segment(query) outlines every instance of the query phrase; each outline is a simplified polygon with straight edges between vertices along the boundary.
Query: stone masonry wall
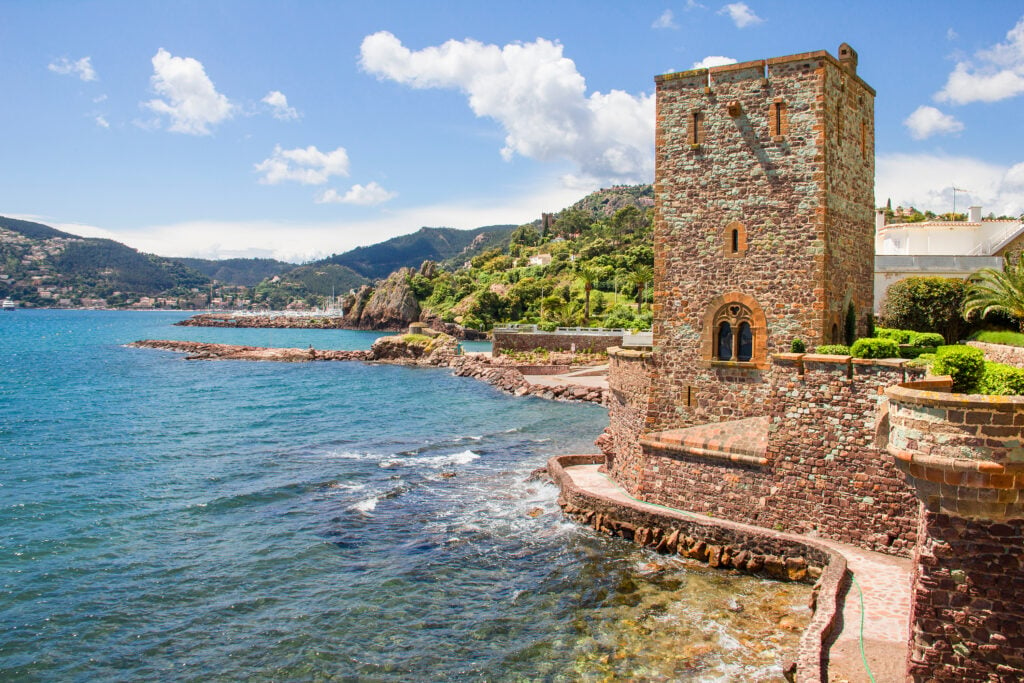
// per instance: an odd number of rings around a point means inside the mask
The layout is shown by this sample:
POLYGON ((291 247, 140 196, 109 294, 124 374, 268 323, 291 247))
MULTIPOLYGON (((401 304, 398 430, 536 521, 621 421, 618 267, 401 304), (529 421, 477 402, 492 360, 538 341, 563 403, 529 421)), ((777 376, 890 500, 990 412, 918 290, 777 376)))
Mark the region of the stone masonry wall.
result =
MULTIPOLYGON (((620 448, 614 458, 624 455, 626 463, 611 470, 612 476, 645 501, 751 524, 798 533, 812 533, 886 553, 908 556, 916 539, 918 504, 913 492, 882 447, 885 433, 883 389, 906 379, 905 361, 854 361, 848 357, 781 354, 773 359, 769 388, 770 419, 765 464, 648 447, 641 451, 636 444, 636 424, 625 410, 610 409, 610 431, 620 448), (638 491, 634 485, 636 467, 643 467, 638 491)), ((610 367, 609 382, 613 388, 620 383, 621 364, 610 367)))
POLYGON ((771 422, 767 455, 773 463, 776 492, 770 503, 772 525, 781 524, 790 531, 819 534, 860 547, 908 557, 916 541, 919 502, 884 448, 887 433, 885 387, 922 375, 922 370, 905 368, 906 361, 864 360, 841 356, 786 354, 775 358, 771 402, 771 422))
POLYGON ((611 347, 621 345, 623 340, 622 333, 608 334, 579 334, 557 333, 522 333, 504 332, 496 330, 493 334, 493 354, 497 355, 502 351, 532 351, 539 348, 555 351, 569 351, 574 348, 578 352, 603 352, 611 347))
POLYGON ((660 371, 653 381, 646 426, 652 431, 764 414, 768 394, 767 357, 787 350, 792 339, 799 337, 812 346, 828 340, 833 323, 842 323, 848 300, 860 311, 870 311, 873 264, 871 231, 873 224, 873 129, 864 129, 869 150, 861 149, 862 123, 873 119, 873 91, 824 51, 657 77, 654 337, 660 371), (711 308, 733 301, 746 303, 766 321, 763 334, 755 335, 753 359, 747 363, 715 361, 707 317, 711 308), (731 252, 726 226, 741 223, 745 237, 740 252, 731 252), (784 102, 784 135, 772 135, 771 106, 784 102), (696 395, 693 401, 681 402, 679 395, 696 395), (696 113, 699 142, 693 143, 696 113))
POLYGON ((922 505, 912 602, 912 640, 908 671, 913 681, 1024 681, 1024 397, 949 394, 949 382, 940 388, 934 380, 891 386, 886 392, 890 402, 890 433, 888 450, 913 486, 922 505))
POLYGON ((614 348, 609 350, 608 394, 607 403, 609 411, 609 427, 606 433, 611 437, 606 450, 606 467, 609 474, 632 495, 638 495, 642 463, 642 450, 639 445, 639 437, 643 430, 653 362, 652 353, 614 348))
POLYGON ((1000 344, 993 344, 974 341, 968 341, 967 344, 983 351, 986 359, 995 362, 1020 367, 1024 367, 1024 348, 1011 346, 1000 344))

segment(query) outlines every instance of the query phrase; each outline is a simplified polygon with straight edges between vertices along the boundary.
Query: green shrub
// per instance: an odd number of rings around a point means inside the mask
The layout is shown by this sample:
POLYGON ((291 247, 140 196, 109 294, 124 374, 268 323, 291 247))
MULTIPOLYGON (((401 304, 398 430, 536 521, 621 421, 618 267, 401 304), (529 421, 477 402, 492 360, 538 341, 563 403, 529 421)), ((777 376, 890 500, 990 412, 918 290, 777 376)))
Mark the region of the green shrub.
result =
POLYGON ((946 343, 945 339, 939 333, 919 332, 913 332, 908 343, 915 347, 939 347, 946 343))
POLYGON ((890 339, 868 338, 863 338, 856 341, 850 349, 850 355, 859 358, 895 358, 899 357, 899 345, 894 341, 890 339))
POLYGON ((815 349, 815 353, 827 355, 850 355, 850 347, 842 344, 828 344, 819 346, 815 349))
POLYGON ((874 338, 886 339, 890 339, 894 341, 898 344, 909 344, 912 336, 916 333, 910 330, 905 330, 892 328, 876 327, 875 330, 874 338))
POLYGON ((791 353, 806 353, 806 345, 801 339, 797 338, 792 340, 791 345, 791 353))
POLYGON ((994 362, 986 362, 983 374, 977 388, 980 393, 992 395, 1024 395, 1024 369, 994 362))
POLYGON ((554 332, 558 326, 558 322, 554 321, 543 321, 538 324, 538 330, 546 332, 554 332))
POLYGON ((922 353, 922 354, 911 360, 905 365, 908 367, 920 367, 929 368, 933 365, 935 358, 935 353, 922 353))
POLYGON ((965 323, 960 312, 965 296, 965 282, 956 278, 930 277, 911 277, 893 283, 888 289, 882 304, 881 316, 887 327, 941 333, 947 339, 954 340, 959 339, 965 323))
POLYGON ((970 393, 976 390, 977 386, 985 371, 985 364, 983 352, 979 349, 967 346, 952 345, 939 347, 936 351, 935 361, 932 365, 932 373, 936 375, 949 375, 953 381, 953 391, 960 393, 970 393))
POLYGON ((971 339, 985 343, 1000 344, 1020 347, 1024 347, 1024 334, 1006 330, 1008 331, 983 331, 972 335, 971 339))
POLYGON ((856 311, 852 302, 850 302, 847 307, 844 328, 844 340, 846 345, 852 345, 856 339, 856 311))
POLYGON ((922 347, 910 345, 901 345, 899 347, 899 353, 901 358, 912 359, 916 358, 923 354, 934 354, 937 347, 933 346, 924 346, 922 347))

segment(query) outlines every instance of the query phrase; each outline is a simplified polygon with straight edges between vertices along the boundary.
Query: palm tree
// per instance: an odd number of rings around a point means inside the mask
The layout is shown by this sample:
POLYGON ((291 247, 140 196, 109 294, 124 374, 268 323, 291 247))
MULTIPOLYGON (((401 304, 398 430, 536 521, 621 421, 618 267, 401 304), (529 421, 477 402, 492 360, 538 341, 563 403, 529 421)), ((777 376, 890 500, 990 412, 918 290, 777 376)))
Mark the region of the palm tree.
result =
POLYGON ((600 274, 594 267, 584 266, 578 270, 577 276, 584 284, 585 301, 584 316, 584 325, 589 324, 590 314, 590 297, 595 284, 599 281, 600 274))
POLYGON ((637 290, 637 294, 638 314, 642 309, 643 295, 647 285, 653 280, 653 271, 651 267, 645 264, 637 265, 633 272, 628 275, 629 282, 635 286, 637 290))
POLYGON ((963 314, 965 318, 979 311, 982 317, 991 312, 1000 312, 1018 319, 1020 332, 1024 332, 1024 258, 1020 253, 1014 262, 1008 253, 1004 258, 1003 269, 986 268, 978 271, 970 276, 963 306, 963 314))

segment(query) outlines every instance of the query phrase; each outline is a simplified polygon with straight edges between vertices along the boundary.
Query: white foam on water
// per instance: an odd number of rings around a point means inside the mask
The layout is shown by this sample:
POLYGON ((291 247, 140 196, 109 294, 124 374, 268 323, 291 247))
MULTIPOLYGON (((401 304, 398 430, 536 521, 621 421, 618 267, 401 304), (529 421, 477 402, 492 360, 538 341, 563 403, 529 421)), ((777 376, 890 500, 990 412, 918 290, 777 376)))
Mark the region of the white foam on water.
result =
POLYGON ((367 515, 375 510, 379 501, 378 497, 371 497, 353 504, 349 509, 362 513, 367 515))
POLYGON ((378 465, 383 468, 390 468, 408 466, 442 467, 448 465, 458 465, 467 464, 481 457, 470 449, 462 452, 448 455, 393 458, 382 460, 378 465))

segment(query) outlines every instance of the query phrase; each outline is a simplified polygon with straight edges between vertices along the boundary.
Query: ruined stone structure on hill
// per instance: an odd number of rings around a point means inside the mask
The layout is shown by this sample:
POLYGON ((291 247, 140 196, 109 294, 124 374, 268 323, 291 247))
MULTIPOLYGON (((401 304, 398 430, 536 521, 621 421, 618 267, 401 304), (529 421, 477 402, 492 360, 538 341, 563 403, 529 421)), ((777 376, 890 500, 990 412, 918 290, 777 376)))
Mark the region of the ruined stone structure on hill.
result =
MULTIPOLYGON (((915 557, 914 605, 908 629, 908 678, 917 681, 1012 681, 1024 679, 1024 447, 1024 398, 950 396, 948 383, 927 381, 904 361, 865 361, 843 357, 788 352, 794 338, 812 347, 845 338, 850 320, 862 337, 872 308, 874 139, 873 90, 856 75, 857 54, 844 43, 837 58, 823 51, 657 77, 654 347, 649 351, 610 349, 610 427, 600 441, 608 475, 637 500, 784 532, 830 538, 884 553, 915 557)), ((571 503, 579 516, 580 497, 571 503)))

